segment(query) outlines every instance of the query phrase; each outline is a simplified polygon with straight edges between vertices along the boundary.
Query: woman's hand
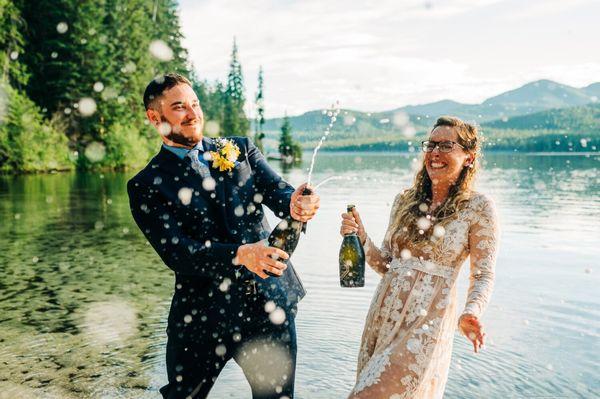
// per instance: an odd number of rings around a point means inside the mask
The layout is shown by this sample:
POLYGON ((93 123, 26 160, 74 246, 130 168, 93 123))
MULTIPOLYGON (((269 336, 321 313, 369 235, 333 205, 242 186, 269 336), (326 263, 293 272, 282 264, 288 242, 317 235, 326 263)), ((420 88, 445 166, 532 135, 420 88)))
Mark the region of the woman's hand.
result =
POLYGON ((364 245, 366 240, 367 236, 365 229, 359 214, 356 208, 353 208, 352 213, 353 214, 347 213, 342 214, 342 222, 340 230, 340 235, 344 236, 348 234, 355 233, 357 234, 362 244, 364 245))
POLYGON ((471 341, 473 345, 474 351, 476 353, 483 347, 484 343, 485 333, 483 333, 483 327, 482 325, 476 316, 469 314, 465 314, 460 317, 459 324, 459 328, 463 335, 464 335, 471 341))

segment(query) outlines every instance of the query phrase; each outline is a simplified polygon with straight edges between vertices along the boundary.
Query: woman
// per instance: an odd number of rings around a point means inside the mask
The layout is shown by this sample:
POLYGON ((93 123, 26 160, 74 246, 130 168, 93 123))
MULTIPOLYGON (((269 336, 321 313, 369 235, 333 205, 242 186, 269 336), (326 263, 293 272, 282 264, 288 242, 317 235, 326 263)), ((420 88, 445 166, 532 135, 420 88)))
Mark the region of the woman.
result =
POLYGON ((368 237, 358 212, 342 215, 341 234, 357 233, 365 247, 367 262, 382 278, 375 293, 366 321, 359 354, 356 384, 351 393, 350 398, 383 398, 387 399, 442 398, 450 362, 454 330, 457 322, 455 282, 461 266, 470 255, 470 283, 466 305, 458 321, 459 330, 472 342, 475 353, 483 346, 485 336, 480 319, 492 292, 498 232, 494 206, 489 198, 472 190, 472 184, 477 171, 480 142, 476 127, 453 117, 442 117, 437 120, 428 140, 423 142, 424 159, 422 168, 417 174, 413 186, 396 197, 392 207, 389 225, 380 249, 368 237))

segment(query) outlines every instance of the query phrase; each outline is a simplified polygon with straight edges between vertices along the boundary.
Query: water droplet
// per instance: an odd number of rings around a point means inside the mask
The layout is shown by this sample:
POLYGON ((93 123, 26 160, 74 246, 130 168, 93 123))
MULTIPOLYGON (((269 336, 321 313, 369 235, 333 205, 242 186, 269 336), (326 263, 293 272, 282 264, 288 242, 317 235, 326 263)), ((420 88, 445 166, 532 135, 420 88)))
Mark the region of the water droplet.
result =
POLYGON ((104 88, 104 84, 101 82, 95 82, 93 86, 94 91, 99 92, 101 92, 104 88))
POLYGON ((84 152, 85 157, 91 162, 98 162, 105 158, 106 150, 104 144, 97 142, 91 142, 86 148, 84 152))
POLYGON ((39 259, 37 256, 35 256, 32 258, 32 262, 34 263, 38 263, 39 259))
POLYGON ((61 22, 57 24, 56 29, 58 33, 63 34, 67 32, 68 28, 68 24, 64 22, 61 22))
POLYGON ((402 129, 402 133, 405 137, 410 138, 414 137, 416 133, 416 129, 412 126, 411 125, 407 125, 402 129))
POLYGON ((276 325, 279 325, 284 323, 286 319, 285 311, 281 308, 277 307, 274 311, 269 314, 269 318, 272 323, 276 325))
POLYGON ((78 108, 81 115, 81 116, 86 117, 90 116, 94 114, 97 108, 97 107, 96 103, 94 99, 89 97, 86 97, 81 99, 78 103, 78 108))
POLYGON ((215 349, 215 352, 217 356, 223 356, 226 354, 227 350, 225 345, 221 344, 222 345, 218 345, 215 349))
POLYGON ((171 133, 172 129, 170 123, 166 122, 162 122, 158 125, 157 129, 160 135, 167 136, 171 133))
POLYGON ((228 278, 224 278, 220 285, 219 286, 219 290, 223 292, 227 292, 229 289, 231 284, 231 280, 228 278))
POLYGON ((343 123, 345 126, 349 126, 353 125, 356 121, 356 117, 349 115, 345 115, 343 118, 343 123))
POLYGON ((189 205, 192 197, 193 191, 191 188, 183 187, 178 192, 178 197, 184 206, 185 205, 189 205))
POLYGON ((208 120, 210 121, 207 121, 204 127, 205 131, 206 134, 210 136, 216 136, 219 134, 220 130, 220 126, 218 122, 213 120, 208 120))
POLYGON ((19 53, 16 51, 12 51, 10 54, 10 59, 12 60, 16 60, 18 59, 19 53))
POLYGON ((86 347, 90 344, 104 348, 107 344, 116 347, 123 345, 131 339, 138 331, 137 313, 134 306, 122 300, 113 300, 111 301, 91 303, 85 312, 85 316, 80 327, 84 334, 85 339, 83 343, 86 347))
POLYGON ((431 224, 430 220, 425 217, 422 217, 417 220, 417 225, 419 229, 424 231, 428 229, 431 225, 431 224))
POLYGON ((275 305, 274 301, 268 301, 267 303, 266 301, 264 308, 267 313, 269 313, 273 312, 276 308, 276 303, 275 305))
POLYGON ((202 186, 206 191, 210 191, 214 190, 216 186, 216 182, 212 177, 208 176, 204 178, 202 182, 202 186))
POLYGON ((124 67, 124 72, 127 73, 131 73, 136 71, 137 67, 135 63, 131 61, 130 61, 126 63, 124 67))
POLYGON ((393 123, 396 127, 400 127, 401 128, 406 126, 409 122, 409 115, 404 112, 400 111, 395 113, 394 114, 392 118, 393 123))
POLYGON ((400 253, 401 258, 405 260, 408 259, 410 259, 412 256, 412 254, 410 250, 408 249, 403 249, 400 253))
POLYGON ((152 56, 153 56, 159 60, 165 62, 173 60, 173 51, 164 41, 160 40, 155 40, 150 43, 149 50, 152 56))
POLYGON ((185 315, 184 318, 184 322, 186 323, 190 323, 192 320, 192 316, 190 315, 185 315))

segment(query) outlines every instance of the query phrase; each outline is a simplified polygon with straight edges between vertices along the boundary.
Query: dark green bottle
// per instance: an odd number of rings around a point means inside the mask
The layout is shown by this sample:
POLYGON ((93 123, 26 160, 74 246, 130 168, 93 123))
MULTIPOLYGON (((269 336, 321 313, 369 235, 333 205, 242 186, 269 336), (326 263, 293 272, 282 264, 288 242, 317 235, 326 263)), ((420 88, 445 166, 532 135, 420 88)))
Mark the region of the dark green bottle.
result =
MULTIPOLYGON (((268 245, 282 250, 287 253, 290 257, 296 248, 299 241, 301 232, 306 233, 306 223, 295 220, 290 216, 288 216, 281 220, 268 237, 268 245)), ((313 192, 309 189, 305 188, 302 193, 302 195, 309 195, 313 192)), ((280 277, 265 270, 264 269, 265 274, 274 277, 280 277)))
MULTIPOLYGON (((344 237, 341 246, 339 254, 339 261, 340 283, 342 287, 363 287, 365 278, 365 255, 363 247, 357 234, 352 232, 344 237)), ((351 215, 354 205, 347 205, 347 210, 351 215)))

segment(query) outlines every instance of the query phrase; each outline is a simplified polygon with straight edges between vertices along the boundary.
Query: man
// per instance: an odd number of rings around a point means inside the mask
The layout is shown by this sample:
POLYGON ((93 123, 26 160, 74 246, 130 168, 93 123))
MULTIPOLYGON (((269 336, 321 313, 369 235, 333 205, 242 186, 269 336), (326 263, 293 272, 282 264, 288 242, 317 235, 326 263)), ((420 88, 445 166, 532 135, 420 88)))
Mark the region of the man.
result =
POLYGON ((203 138, 203 111, 188 79, 176 74, 168 74, 153 80, 146 88, 144 98, 147 118, 160 134, 163 142, 161 150, 146 167, 127 183, 132 214, 142 232, 163 261, 175 274, 175 290, 168 319, 166 363, 169 383, 160 390, 164 398, 205 398, 223 367, 232 358, 240 365, 251 387, 254 398, 293 398, 296 352, 295 316, 297 303, 306 293, 285 252, 265 245, 264 240, 270 232, 263 210, 263 203, 279 217, 292 216, 295 220, 306 222, 314 216, 319 206, 318 194, 301 195, 306 184, 295 190, 271 169, 260 152, 247 138, 234 137, 227 142, 203 138), (229 149, 239 147, 229 169, 221 170, 209 154, 222 147, 225 142, 229 149))

